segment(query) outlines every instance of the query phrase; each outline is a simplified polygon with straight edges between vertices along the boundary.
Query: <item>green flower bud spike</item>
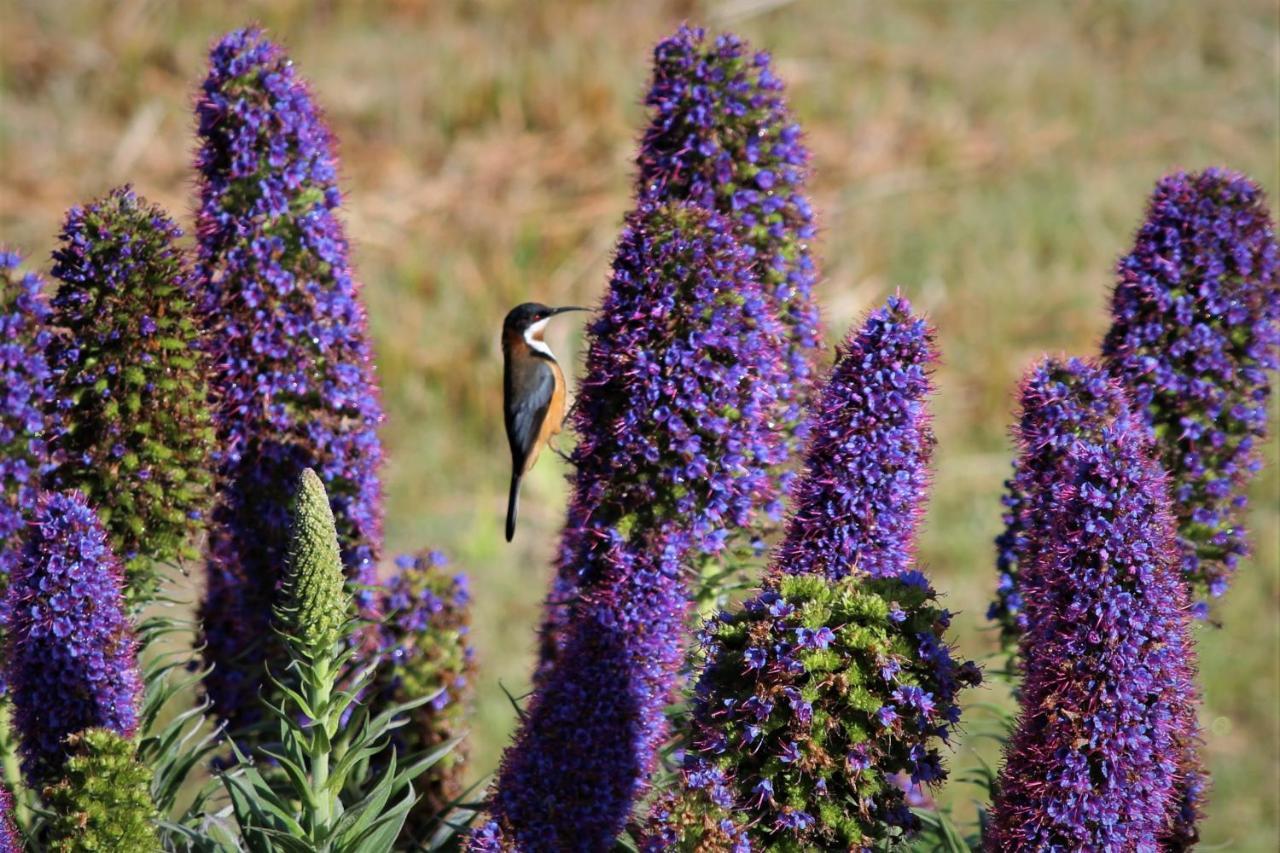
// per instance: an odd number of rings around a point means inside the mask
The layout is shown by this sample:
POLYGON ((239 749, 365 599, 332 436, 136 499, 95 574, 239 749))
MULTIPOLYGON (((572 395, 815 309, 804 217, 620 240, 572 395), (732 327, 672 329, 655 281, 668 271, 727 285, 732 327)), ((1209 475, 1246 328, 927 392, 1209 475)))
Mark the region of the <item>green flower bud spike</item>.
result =
POLYGON ((292 657, 287 672, 272 675, 283 699, 278 704, 263 700, 279 725, 279 752, 258 749, 265 763, 280 769, 269 782, 237 748, 238 766, 222 777, 242 839, 249 850, 307 851, 311 853, 379 853, 392 848, 416 799, 411 783, 458 745, 455 740, 398 762, 395 755, 374 771, 368 759, 386 752, 391 732, 405 724, 411 711, 439 696, 439 691, 389 705, 373 713, 356 699, 368 692, 378 660, 351 666, 359 629, 346 588, 335 522, 323 483, 311 468, 302 472, 293 502, 282 597, 275 610, 277 626, 292 657))
POLYGON ((287 574, 284 592, 285 602, 277 608, 277 620, 295 654, 318 665, 332 657, 350 613, 350 601, 344 589, 344 574, 334 518, 323 483, 314 471, 309 468, 303 471, 291 511, 292 526, 287 556, 287 574))
POLYGON ((100 851, 135 851, 139 853, 162 850, 155 828, 159 816, 150 794, 152 773, 136 759, 135 742, 107 729, 88 729, 69 737, 66 742, 71 752, 62 780, 44 790, 45 799, 53 816, 49 823, 47 850, 57 853, 96 853, 100 851))

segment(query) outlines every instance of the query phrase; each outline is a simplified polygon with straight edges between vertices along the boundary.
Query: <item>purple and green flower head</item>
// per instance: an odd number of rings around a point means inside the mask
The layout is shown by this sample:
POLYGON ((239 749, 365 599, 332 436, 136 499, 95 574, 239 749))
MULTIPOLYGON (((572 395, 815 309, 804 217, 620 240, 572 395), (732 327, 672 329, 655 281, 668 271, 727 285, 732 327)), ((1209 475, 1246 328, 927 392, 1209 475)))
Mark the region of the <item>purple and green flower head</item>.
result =
POLYGON ((214 439, 208 406, 207 369, 195 312, 195 283, 178 242, 182 232, 163 211, 122 186, 88 207, 73 207, 67 215, 51 273, 60 283, 53 297, 51 322, 57 329, 48 350, 54 388, 52 448, 56 465, 49 482, 59 489, 79 488, 100 514, 114 548, 125 562, 131 600, 145 602, 159 584, 155 564, 171 564, 197 556, 193 543, 212 498, 210 466, 214 439))

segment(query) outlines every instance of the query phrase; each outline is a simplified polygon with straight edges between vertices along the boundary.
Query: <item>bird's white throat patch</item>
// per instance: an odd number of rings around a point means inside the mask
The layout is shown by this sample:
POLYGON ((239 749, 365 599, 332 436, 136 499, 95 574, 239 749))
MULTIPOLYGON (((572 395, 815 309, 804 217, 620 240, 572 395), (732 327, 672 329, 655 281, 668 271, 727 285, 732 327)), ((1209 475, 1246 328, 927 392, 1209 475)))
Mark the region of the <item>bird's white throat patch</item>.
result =
POLYGON ((531 348, 541 353, 554 360, 554 356, 552 352, 541 336, 548 324, 550 317, 538 321, 527 327, 524 333, 524 339, 531 348))

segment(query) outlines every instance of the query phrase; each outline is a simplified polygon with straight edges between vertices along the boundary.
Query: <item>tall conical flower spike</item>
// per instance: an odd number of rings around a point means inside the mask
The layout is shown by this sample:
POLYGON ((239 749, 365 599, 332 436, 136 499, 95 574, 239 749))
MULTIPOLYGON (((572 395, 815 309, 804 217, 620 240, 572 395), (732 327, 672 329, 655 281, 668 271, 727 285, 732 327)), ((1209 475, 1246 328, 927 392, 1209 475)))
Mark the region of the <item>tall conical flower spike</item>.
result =
POLYGON ((303 468, 313 467, 329 492, 347 574, 362 612, 372 611, 377 558, 382 544, 381 447, 376 431, 382 417, 366 321, 338 213, 337 163, 329 134, 306 86, 285 54, 257 29, 232 32, 214 46, 198 109, 200 142, 199 272, 213 361, 212 384, 217 403, 215 421, 221 453, 215 474, 222 500, 214 512, 209 545, 209 586, 202 610, 209 659, 218 664, 205 683, 218 713, 236 726, 255 717, 263 662, 282 663, 279 645, 259 645, 267 637, 275 584, 284 561, 290 492, 303 468))
POLYGON ((9 592, 11 616, 5 662, 24 758, 24 770, 34 785, 57 777, 65 760, 65 737, 87 728, 105 728, 131 738, 137 726, 141 682, 137 666, 134 636, 122 602, 123 577, 120 562, 111 550, 105 530, 80 492, 45 494, 39 500, 9 592))
POLYGON ((287 569, 282 596, 283 603, 277 610, 277 620, 299 656, 314 659, 323 654, 331 654, 349 617, 342 562, 335 530, 334 517, 322 482, 313 470, 308 468, 301 474, 291 511, 291 527, 286 563, 287 569))
POLYGON ((88 851, 134 851, 138 853, 159 853, 163 850, 154 828, 160 817, 151 798, 152 772, 136 758, 136 744, 107 729, 91 729, 68 737, 67 746, 71 754, 61 781, 45 789, 45 799, 52 815, 46 840, 48 849, 57 853, 84 853, 88 851))
POLYGON ((143 603, 154 591, 157 581, 154 565, 196 556, 192 543, 211 498, 209 467, 214 440, 207 404, 207 364, 200 348, 194 306, 194 282, 176 242, 182 233, 165 214, 124 187, 86 208, 76 207, 68 212, 52 273, 61 283, 52 300, 52 324, 59 329, 48 350, 56 393, 56 428, 52 444, 57 464, 49 479, 55 489, 79 488, 96 509, 125 564, 131 600, 143 603))
POLYGON ((933 444, 926 403, 935 356, 933 332, 902 298, 893 298, 848 339, 813 407, 806 467, 794 492, 795 508, 763 589, 737 612, 720 614, 703 628, 705 664, 695 694, 688 745, 678 788, 657 801, 650 813, 646 850, 767 849, 866 849, 919 827, 900 787, 892 783, 897 774, 923 785, 937 785, 947 776, 939 750, 959 718, 958 691, 981 680, 976 665, 955 661, 944 637, 951 618, 912 559, 933 444))
MULTIPOLYGON (((49 336, 47 329, 48 309, 41 294, 42 280, 33 273, 22 273, 20 255, 0 249, 0 388, 5 389, 0 404, 0 642, 6 618, 5 593, 13 567, 20 558, 24 515, 35 503, 41 477, 48 463, 45 410, 51 397, 50 374, 44 352, 49 336)), ((0 673, 0 695, 4 692, 3 675, 0 673)))
POLYGON ((1017 482, 1029 502, 1021 581, 1027 624, 1020 648, 1025 677, 1021 694, 1022 713, 999 777, 986 843, 988 850, 1091 849, 1153 850, 1176 834, 1194 833, 1184 812, 1186 792, 1202 783, 1195 768, 1197 689, 1186 592, 1179 574, 1175 529, 1166 493, 1166 477, 1153 456, 1149 432, 1131 411, 1120 386, 1093 363, 1049 361, 1033 371, 1024 387, 1017 482))
POLYGON ((775 424, 777 385, 784 377, 782 332, 727 221, 695 205, 645 206, 629 219, 615 258, 609 292, 589 330, 590 347, 574 417, 576 482, 563 548, 578 591, 563 620, 561 653, 541 678, 514 743, 505 753, 492 805, 494 819, 471 838, 476 850, 505 842, 527 850, 608 849, 642 794, 666 731, 664 708, 671 698, 680 662, 688 604, 683 575, 690 554, 718 549, 726 529, 747 519, 771 483, 769 468, 777 462, 782 437, 775 424))
POLYGON ((1196 174, 1176 173, 1158 182, 1132 249, 1118 264, 1118 281, 1112 298, 1112 326, 1103 344, 1104 367, 1125 385, 1144 420, 1153 430, 1161 459, 1170 476, 1170 492, 1177 521, 1183 571, 1195 597, 1222 595, 1239 560, 1248 550, 1245 507, 1247 485, 1260 466, 1259 451, 1266 438, 1270 384, 1267 372, 1280 368, 1280 250, 1262 189, 1243 175, 1216 168, 1196 174))
POLYGON ((753 257, 765 293, 773 300, 789 340, 789 382, 779 390, 787 405, 784 420, 795 427, 801 421, 802 405, 813 380, 813 362, 822 344, 821 322, 813 291, 817 273, 809 245, 814 235, 813 215, 804 193, 810 158, 784 99, 784 84, 773 72, 768 53, 754 52, 740 38, 727 34, 710 40, 703 30, 685 26, 655 47, 652 84, 645 102, 653 110, 638 155, 637 195, 654 200, 687 200, 726 216, 753 257))

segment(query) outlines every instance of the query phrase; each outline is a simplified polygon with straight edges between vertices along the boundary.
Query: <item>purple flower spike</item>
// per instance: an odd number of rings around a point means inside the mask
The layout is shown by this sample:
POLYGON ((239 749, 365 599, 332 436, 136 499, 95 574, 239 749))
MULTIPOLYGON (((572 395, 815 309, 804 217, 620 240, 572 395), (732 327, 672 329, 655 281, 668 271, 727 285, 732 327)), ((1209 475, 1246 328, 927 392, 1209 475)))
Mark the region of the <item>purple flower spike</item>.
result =
POLYGON ((754 53, 744 41, 728 33, 710 41, 703 30, 682 26, 677 33, 655 47, 653 76, 646 103, 653 111, 638 156, 637 193, 643 198, 690 201, 727 217, 754 259, 764 291, 772 298, 789 340, 789 382, 783 389, 786 424, 800 425, 804 400, 813 381, 812 363, 823 342, 819 310, 812 293, 817 275, 809 244, 815 232, 812 210, 804 194, 809 158, 801 132, 785 104, 783 82, 774 75, 768 53, 754 53))
MULTIPOLYGON (((383 455, 376 430, 382 419, 364 310, 348 259, 348 247, 337 213, 340 200, 331 138, 306 86, 285 54, 257 29, 232 32, 214 46, 198 109, 200 148, 199 272, 204 288, 204 309, 214 364, 212 382, 217 405, 215 420, 222 452, 216 464, 221 500, 210 530, 208 594, 202 610, 209 658, 219 664, 205 682, 218 713, 235 724, 254 716, 264 654, 255 644, 270 636, 270 603, 284 555, 289 493, 304 467, 313 467, 324 482, 333 509, 349 577, 358 585, 372 585, 382 540, 382 504, 378 470, 383 455)), ((366 614, 374 605, 374 592, 361 588, 355 595, 366 614)))
POLYGON ((1146 423, 1153 429, 1161 459, 1170 475, 1170 494, 1177 523, 1183 571, 1195 597, 1221 596, 1248 545, 1245 524, 1246 486, 1260 466, 1259 452, 1266 439, 1270 386, 1267 373, 1280 367, 1280 252, 1262 189, 1242 174, 1210 168, 1199 174, 1173 173, 1157 184, 1131 253, 1121 259, 1112 304, 1113 324, 1102 346, 1105 369, 1123 382, 1146 423))
POLYGON ((630 218, 617 250, 609 292, 589 330, 590 347, 574 416, 576 479, 564 548, 577 590, 561 621, 560 653, 543 672, 514 743, 505 754, 491 808, 494 820, 471 839, 475 850, 502 844, 526 851, 609 849, 643 792, 667 730, 665 713, 683 656, 682 639, 689 605, 683 577, 689 556, 718 548, 720 530, 744 523, 773 488, 769 471, 780 459, 781 433, 775 425, 776 389, 785 376, 782 333, 726 220, 699 207, 676 204, 643 207, 630 218))
POLYGON ((64 737, 88 728, 107 728, 127 738, 132 737, 137 726, 141 681, 137 667, 135 639, 124 610, 122 564, 110 548, 104 527, 79 492, 42 494, 8 593, 11 618, 5 659, 16 728, 21 734, 25 774, 35 787, 59 773, 65 757, 64 737))
POLYGON ((0 853, 20 853, 24 849, 18 832, 14 823, 14 801, 9 789, 0 783, 0 853))
POLYGON ((1017 480, 1028 498, 1021 583, 1028 626, 1020 644, 1024 670, 1021 717, 999 778, 986 845, 990 851, 1058 849, 1153 850, 1193 822, 1181 814, 1187 789, 1201 784, 1191 771, 1197 744, 1195 667, 1186 592, 1179 575, 1175 528, 1166 493, 1166 478, 1155 459, 1149 432, 1130 410, 1121 387, 1095 365, 1075 360, 1063 364, 1049 360, 1033 372, 1024 387, 1017 480))
POLYGON ((837 363, 813 407, 805 473, 792 494, 795 510, 787 526, 787 536, 773 561, 781 572, 792 574, 822 574, 834 580, 855 572, 873 577, 892 577, 909 569, 914 563, 914 538, 929 484, 929 463, 935 443, 925 399, 933 391, 930 374, 937 358, 933 331, 924 320, 912 315, 909 301, 897 296, 869 316, 865 324, 839 349, 837 363))
MULTIPOLYGON (((45 409, 51 399, 50 372, 45 355, 49 334, 46 327, 50 310, 41 294, 42 282, 37 274, 20 272, 21 257, 16 253, 0 249, 0 390, 0 486, 0 638, 6 619, 5 592, 13 566, 19 560, 25 512, 34 505, 41 476, 49 466, 45 409)), ((0 695, 4 694, 3 674, 0 674, 0 695)))
POLYGON ((933 331, 902 298, 893 298, 841 346, 837 363, 812 406, 807 466, 794 492, 795 509, 762 590, 735 613, 724 613, 705 624, 702 637, 705 661, 692 705, 692 721, 679 786, 658 799, 646 824, 645 850, 764 849, 865 849, 901 838, 919 827, 899 777, 917 786, 937 786, 947 777, 940 750, 959 719, 958 691, 981 681, 976 665, 957 661, 943 637, 951 619, 912 560, 933 443, 926 404, 935 352, 933 331))

